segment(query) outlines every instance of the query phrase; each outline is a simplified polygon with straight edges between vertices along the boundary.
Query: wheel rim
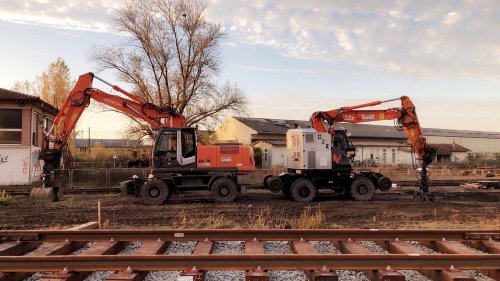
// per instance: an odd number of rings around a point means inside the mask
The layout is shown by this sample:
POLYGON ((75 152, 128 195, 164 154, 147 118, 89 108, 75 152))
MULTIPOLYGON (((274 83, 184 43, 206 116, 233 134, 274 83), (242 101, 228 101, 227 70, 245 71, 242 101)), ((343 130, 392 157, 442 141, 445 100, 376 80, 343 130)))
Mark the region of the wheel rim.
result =
POLYGON ((155 187, 152 187, 149 191, 149 195, 154 198, 158 197, 159 196, 161 192, 160 192, 159 188, 155 187))
POLYGON ((361 194, 367 194, 369 189, 368 188, 366 185, 360 185, 358 188, 358 193, 361 194))
POLYGON ((304 186, 300 188, 299 191, 299 195, 302 197, 308 197, 310 195, 310 191, 309 188, 308 188, 304 186))
POLYGON ((230 191, 228 187, 226 186, 224 186, 220 188, 219 193, 221 196, 225 196, 224 197, 229 195, 230 193, 230 191))

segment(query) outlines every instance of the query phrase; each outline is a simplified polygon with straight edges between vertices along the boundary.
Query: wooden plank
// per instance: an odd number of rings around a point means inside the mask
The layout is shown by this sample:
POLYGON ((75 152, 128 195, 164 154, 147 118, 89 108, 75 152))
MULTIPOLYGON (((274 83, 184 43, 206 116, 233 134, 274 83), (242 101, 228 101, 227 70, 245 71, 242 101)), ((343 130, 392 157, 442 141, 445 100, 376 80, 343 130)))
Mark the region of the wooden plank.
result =
MULTIPOLYGON (((140 248, 133 252, 131 255, 138 255, 136 256, 145 255, 152 255, 163 254, 171 243, 168 241, 158 241, 147 241, 142 244, 140 248)), ((143 280, 147 275, 150 271, 142 271, 138 272, 131 269, 128 269, 121 272, 116 272, 110 275, 105 279, 108 281, 139 281, 143 280)))
MULTIPOLYGON (((325 267, 324 268, 312 270, 304 270, 305 273, 311 281, 337 281, 338 279, 336 272, 325 267)), ((300 255, 320 255, 320 253, 316 250, 312 244, 307 241, 303 240, 295 240, 291 242, 291 247, 294 253, 300 255)))
MULTIPOLYGON (((122 242, 108 241, 101 241, 93 244, 79 255, 83 256, 88 255, 88 256, 95 255, 112 255, 116 254, 122 250, 127 244, 122 242)), ((39 280, 43 281, 79 281, 84 279, 88 277, 92 272, 67 272, 63 270, 59 272, 50 273, 46 275, 39 280)))
MULTIPOLYGON (((208 255, 212 253, 213 251, 213 246, 214 248, 213 242, 208 240, 203 240, 205 241, 198 241, 196 246, 192 254, 193 255, 208 255)), ((191 270, 186 270, 181 272, 179 276, 188 277, 186 276, 192 277, 193 281, 201 281, 205 279, 206 271, 197 270, 194 266, 191 270)))
POLYGON ((261 241, 253 240, 251 241, 246 241, 245 244, 245 254, 248 255, 253 255, 264 254, 264 249, 263 244, 261 241))
MULTIPOLYGON (((367 275, 370 280, 398 281, 405 281, 405 276, 401 273, 397 272, 388 268, 384 269, 376 270, 364 270, 363 272, 367 275)), ((361 244, 354 241, 341 241, 336 243, 337 247, 342 253, 347 254, 355 254, 372 255, 376 254, 361 244)))
POLYGON ((465 241, 464 243, 468 246, 474 248, 475 248, 486 253, 493 254, 500 254, 500 242, 495 241, 491 240, 492 241, 465 241))
POLYGON ((1 244, 0 245, 0 256, 11 256, 22 255, 34 249, 43 243, 41 241, 25 242, 12 241, 8 241, 1 244))
POLYGON ((82 230, 93 229, 97 229, 99 226, 98 222, 89 222, 79 225, 73 227, 68 229, 69 230, 82 230))
MULTIPOLYGON (((455 269, 451 269, 449 270, 420 270, 421 273, 425 275, 429 278, 433 280, 440 281, 472 281, 477 280, 465 273, 455 269)), ((396 254, 419 255, 427 255, 427 252, 408 243, 403 241, 388 241, 387 243, 379 242, 379 244, 383 246, 391 253, 396 254)))
MULTIPOLYGON (((452 241, 433 241, 432 244, 434 249, 442 253, 451 254, 461 254, 480 255, 485 253, 479 253, 475 250, 468 247, 458 242, 452 241)), ((492 269, 490 270, 482 270, 481 272, 494 279, 499 281, 500 273, 500 269, 492 269)), ((496 243, 500 245, 500 243, 492 241, 484 241, 483 244, 487 247, 492 247, 492 250, 495 251, 496 243)))

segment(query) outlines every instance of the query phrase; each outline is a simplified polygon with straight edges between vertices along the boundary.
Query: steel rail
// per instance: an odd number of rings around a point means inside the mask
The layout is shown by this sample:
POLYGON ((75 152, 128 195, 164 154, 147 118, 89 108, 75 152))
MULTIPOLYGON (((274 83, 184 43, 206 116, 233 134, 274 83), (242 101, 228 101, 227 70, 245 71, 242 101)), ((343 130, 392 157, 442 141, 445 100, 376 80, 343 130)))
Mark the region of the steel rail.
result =
POLYGON ((413 255, 388 254, 384 255, 349 255, 345 254, 299 255, 292 254, 272 255, 255 255, 233 254, 231 255, 162 255, 140 256, 111 255, 93 256, 46 256, 42 257, 20 256, 0 257, 0 271, 11 272, 61 271, 65 268, 70 271, 80 272, 97 270, 104 271, 113 270, 117 271, 124 270, 129 267, 133 270, 138 271, 173 270, 190 270, 194 266, 199 270, 247 270, 261 266, 262 268, 287 270, 298 269, 317 269, 325 266, 332 269, 355 270, 382 269, 388 266, 394 269, 406 269, 413 270, 432 269, 443 270, 448 269, 452 266, 461 269, 500 269, 500 254, 488 255, 449 255, 445 254, 413 255))
POLYGON ((62 241, 66 240, 75 241, 97 241, 114 239, 120 241, 145 241, 149 240, 182 241, 210 240, 225 241, 239 241, 255 239, 266 241, 275 241, 296 240, 302 238, 306 240, 337 241, 350 239, 357 240, 368 240, 372 241, 381 240, 392 240, 396 239, 405 240, 433 241, 445 239, 458 241, 469 240, 500 240, 500 230, 406 230, 352 229, 330 230, 299 230, 295 229, 279 230, 256 230, 252 229, 230 230, 226 229, 204 230, 149 230, 140 229, 132 230, 80 230, 76 231, 60 230, 0 231, 0 240, 41 241, 62 241))

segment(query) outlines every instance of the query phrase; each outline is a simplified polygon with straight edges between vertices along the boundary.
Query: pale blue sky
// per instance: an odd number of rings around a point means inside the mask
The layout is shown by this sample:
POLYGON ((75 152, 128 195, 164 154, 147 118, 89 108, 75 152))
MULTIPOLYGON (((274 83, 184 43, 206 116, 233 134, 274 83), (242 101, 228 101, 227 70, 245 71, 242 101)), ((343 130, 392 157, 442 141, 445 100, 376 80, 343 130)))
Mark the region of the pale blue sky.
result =
MULTIPOLYGON (((223 66, 219 79, 237 83, 246 93, 250 102, 250 116, 307 120, 312 112, 376 100, 408 95, 413 99, 423 127, 500 131, 500 1, 482 1, 274 1, 270 0, 248 1, 211 0, 206 15, 210 20, 222 23, 228 35, 222 48, 223 66)), ((11 88, 15 81, 32 79, 46 69, 49 63, 61 56, 70 67, 72 76, 95 70, 95 66, 87 58, 92 45, 102 46, 121 43, 126 38, 113 32, 111 15, 115 6, 125 2, 107 0, 85 1, 40 0, 32 1, 2 0, 0 7, 0 36, 4 39, 0 47, 0 88, 11 88)), ((86 113, 77 127, 82 131, 92 125, 93 137, 118 137, 128 121, 106 113, 86 113)), ((103 77, 119 85, 111 73, 102 73, 103 77)), ((104 85, 95 85, 109 91, 104 85)))

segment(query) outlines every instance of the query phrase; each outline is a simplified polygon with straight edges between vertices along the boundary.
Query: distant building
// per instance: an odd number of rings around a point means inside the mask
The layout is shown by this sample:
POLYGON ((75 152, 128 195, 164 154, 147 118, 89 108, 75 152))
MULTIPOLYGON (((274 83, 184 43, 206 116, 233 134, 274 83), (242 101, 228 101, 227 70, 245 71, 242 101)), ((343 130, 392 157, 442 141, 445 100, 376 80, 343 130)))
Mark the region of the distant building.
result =
MULTIPOLYGON (((287 130, 296 126, 304 128, 310 127, 309 121, 258 118, 230 117, 216 131, 217 138, 222 142, 237 142, 251 145, 262 149, 263 167, 278 166, 286 166, 286 148, 285 139, 287 130)), ((336 129, 345 130, 351 134, 350 138, 356 148, 356 154, 355 161, 387 165, 408 164, 412 163, 411 147, 405 134, 393 126, 386 126, 362 124, 340 123, 335 126, 336 129)), ((493 153, 500 152, 500 133, 441 129, 424 129, 423 132, 429 143, 454 144, 468 150, 468 152, 456 151, 452 153, 453 157, 449 157, 449 161, 459 161, 466 158, 467 153, 493 153)), ((438 160, 445 161, 444 153, 438 160)))
POLYGON ((463 161, 467 159, 468 154, 470 150, 458 144, 453 143, 451 144, 429 144, 431 147, 436 149, 436 156, 435 163, 445 163, 463 161))
POLYGON ((149 158, 151 153, 151 145, 144 144, 142 141, 126 139, 78 139, 78 138, 74 140, 75 142, 75 146, 78 150, 82 152, 86 152, 94 146, 99 145, 105 148, 106 152, 111 155, 115 155, 121 158, 129 159, 144 158, 149 158))
POLYGON ((51 128, 54 118, 57 114, 58 110, 38 97, 0 88, 0 185, 19 185, 30 184, 40 180, 40 175, 42 171, 43 161, 38 160, 39 152, 42 146, 44 136, 43 131, 47 131, 51 128))

